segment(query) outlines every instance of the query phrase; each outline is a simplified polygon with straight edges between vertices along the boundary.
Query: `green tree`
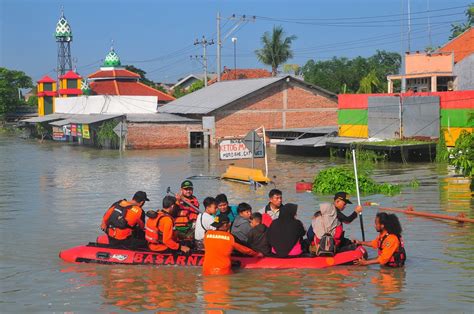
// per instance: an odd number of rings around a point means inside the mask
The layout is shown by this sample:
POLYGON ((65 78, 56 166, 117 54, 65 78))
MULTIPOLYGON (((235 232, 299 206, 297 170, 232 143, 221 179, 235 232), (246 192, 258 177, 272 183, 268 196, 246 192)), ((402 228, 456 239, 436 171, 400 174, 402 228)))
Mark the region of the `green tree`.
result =
POLYGON ((297 64, 284 64, 283 67, 283 72, 286 73, 293 73, 295 75, 300 75, 301 73, 301 67, 297 64))
POLYGON ((11 70, 6 68, 0 67, 0 115, 12 112, 20 105, 25 103, 23 99, 19 99, 18 88, 32 88, 33 86, 31 78, 21 71, 11 70))
POLYGON ((293 57, 293 53, 291 49, 291 43, 298 38, 294 35, 285 38, 285 32, 281 26, 274 26, 271 35, 269 32, 265 32, 261 39, 263 46, 262 48, 255 51, 258 60, 264 64, 271 66, 272 70, 272 76, 276 76, 277 74, 278 67, 285 62, 293 57))
POLYGON ((360 85, 358 90, 357 93, 372 93, 383 92, 383 88, 380 81, 377 76, 375 71, 377 70, 373 69, 360 81, 360 85))
POLYGON ((377 82, 375 91, 380 92, 386 91, 387 84, 384 84, 387 75, 397 73, 401 63, 401 56, 397 53, 376 50, 378 51, 372 56, 367 58, 357 57, 353 59, 333 57, 331 60, 319 61, 310 60, 302 67, 302 71, 305 81, 319 86, 336 93, 354 93, 360 90, 361 83, 365 83, 370 77, 366 77, 372 72, 371 76, 373 82, 377 82))
POLYGON ((451 24, 451 34, 449 38, 450 40, 458 36, 473 26, 474 22, 474 3, 471 3, 466 10, 465 13, 467 20, 465 23, 461 24, 451 24))
POLYGON ((204 87, 204 81, 202 80, 200 80, 195 82, 186 90, 180 87, 175 88, 173 91, 173 97, 178 98, 179 98, 191 93, 204 87))
POLYGON ((198 81, 197 81, 192 84, 191 85, 188 90, 187 93, 188 94, 203 88, 205 86, 204 84, 204 80, 200 80, 198 81))
POLYGON ((451 152, 453 157, 449 159, 449 163, 454 166, 457 172, 466 177, 471 177, 474 181, 474 133, 463 130, 458 138, 455 143, 455 145, 451 152))

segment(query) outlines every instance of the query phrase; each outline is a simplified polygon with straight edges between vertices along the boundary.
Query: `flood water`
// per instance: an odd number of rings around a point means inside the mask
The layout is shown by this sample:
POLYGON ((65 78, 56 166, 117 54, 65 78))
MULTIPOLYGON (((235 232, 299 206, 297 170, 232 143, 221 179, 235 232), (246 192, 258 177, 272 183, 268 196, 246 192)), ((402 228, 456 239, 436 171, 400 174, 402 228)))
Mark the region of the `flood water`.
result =
MULTIPOLYGON (((98 228, 102 216, 110 204, 121 198, 130 198, 136 190, 146 190, 151 200, 145 209, 157 209, 169 185, 176 190, 180 181, 191 175, 220 175, 228 164, 217 160, 217 151, 195 150, 166 150, 117 152, 0 137, 0 304, 1 312, 75 312, 176 311, 199 312, 218 309, 243 312, 268 311, 289 312, 352 311, 365 312, 474 312, 474 226, 399 215, 403 227, 408 259, 405 269, 382 269, 377 265, 366 267, 343 266, 320 270, 243 270, 231 276, 202 277, 200 268, 68 264, 57 258, 60 250, 92 241, 101 233, 98 228)), ((387 207, 400 207, 412 205, 418 210, 455 215, 460 212, 474 218, 473 202, 467 180, 452 177, 446 167, 431 163, 402 165, 388 163, 375 166, 374 179, 383 182, 407 182, 416 177, 422 185, 416 190, 408 188, 395 197, 374 196, 364 197, 362 201, 373 201, 387 207)), ((284 201, 299 203, 299 217, 308 226, 310 217, 320 202, 330 199, 307 193, 295 193, 295 182, 302 179, 311 180, 316 171, 345 160, 332 161, 326 158, 302 158, 277 155, 270 149, 269 169, 277 187, 284 191, 284 201)), ((226 193, 232 204, 247 200, 255 209, 264 206, 270 185, 255 192, 245 185, 209 179, 195 180, 195 194, 202 200, 204 196, 226 193)), ((377 236, 372 224, 377 209, 368 207, 364 212, 366 236, 371 239, 377 236)), ((355 221, 345 229, 348 236, 360 239, 359 221, 355 221)), ((370 257, 374 257, 375 251, 369 250, 370 257)))

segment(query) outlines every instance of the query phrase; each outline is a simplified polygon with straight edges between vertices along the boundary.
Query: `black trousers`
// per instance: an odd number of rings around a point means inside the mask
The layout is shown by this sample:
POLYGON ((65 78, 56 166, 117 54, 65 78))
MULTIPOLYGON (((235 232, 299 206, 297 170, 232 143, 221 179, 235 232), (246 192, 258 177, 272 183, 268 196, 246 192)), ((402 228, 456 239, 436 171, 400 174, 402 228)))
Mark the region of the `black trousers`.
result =
POLYGON ((141 238, 136 238, 132 236, 123 240, 119 240, 109 237, 109 242, 110 246, 115 248, 134 249, 143 249, 147 248, 147 244, 145 239, 141 238))
POLYGON ((355 250, 357 246, 351 241, 351 240, 344 237, 341 240, 341 242, 337 249, 337 253, 338 253, 355 250))

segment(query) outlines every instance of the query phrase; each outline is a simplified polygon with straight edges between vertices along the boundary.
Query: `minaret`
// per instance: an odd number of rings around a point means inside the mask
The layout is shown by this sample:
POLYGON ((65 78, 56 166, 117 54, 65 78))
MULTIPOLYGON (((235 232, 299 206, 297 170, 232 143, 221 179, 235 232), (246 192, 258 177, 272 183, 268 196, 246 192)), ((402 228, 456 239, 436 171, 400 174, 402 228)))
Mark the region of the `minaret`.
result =
POLYGON ((57 65, 57 75, 58 77, 62 76, 68 72, 72 70, 72 61, 70 44, 71 44, 73 38, 70 26, 64 15, 64 11, 61 9, 61 16, 56 26, 55 37, 58 44, 57 65))

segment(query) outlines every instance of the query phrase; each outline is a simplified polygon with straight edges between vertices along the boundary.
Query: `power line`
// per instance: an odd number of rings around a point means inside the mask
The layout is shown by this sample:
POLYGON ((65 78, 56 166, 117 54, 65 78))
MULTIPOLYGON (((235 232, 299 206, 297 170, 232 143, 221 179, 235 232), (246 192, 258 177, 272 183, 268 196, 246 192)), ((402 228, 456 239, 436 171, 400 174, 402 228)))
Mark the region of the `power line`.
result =
MULTIPOLYGON (((370 16, 348 17, 344 17, 322 18, 281 18, 260 16, 256 16, 256 18, 261 19, 282 19, 290 21, 294 20, 295 21, 325 21, 338 20, 336 21, 345 20, 363 20, 375 18, 397 17, 398 16, 406 16, 409 14, 403 13, 399 14, 382 15, 374 16, 370 16)), ((432 12, 435 12, 453 10, 462 8, 466 9, 466 5, 462 5, 464 6, 459 6, 443 8, 434 10, 429 10, 413 12, 412 11, 411 15, 422 14, 428 14, 432 12)))

